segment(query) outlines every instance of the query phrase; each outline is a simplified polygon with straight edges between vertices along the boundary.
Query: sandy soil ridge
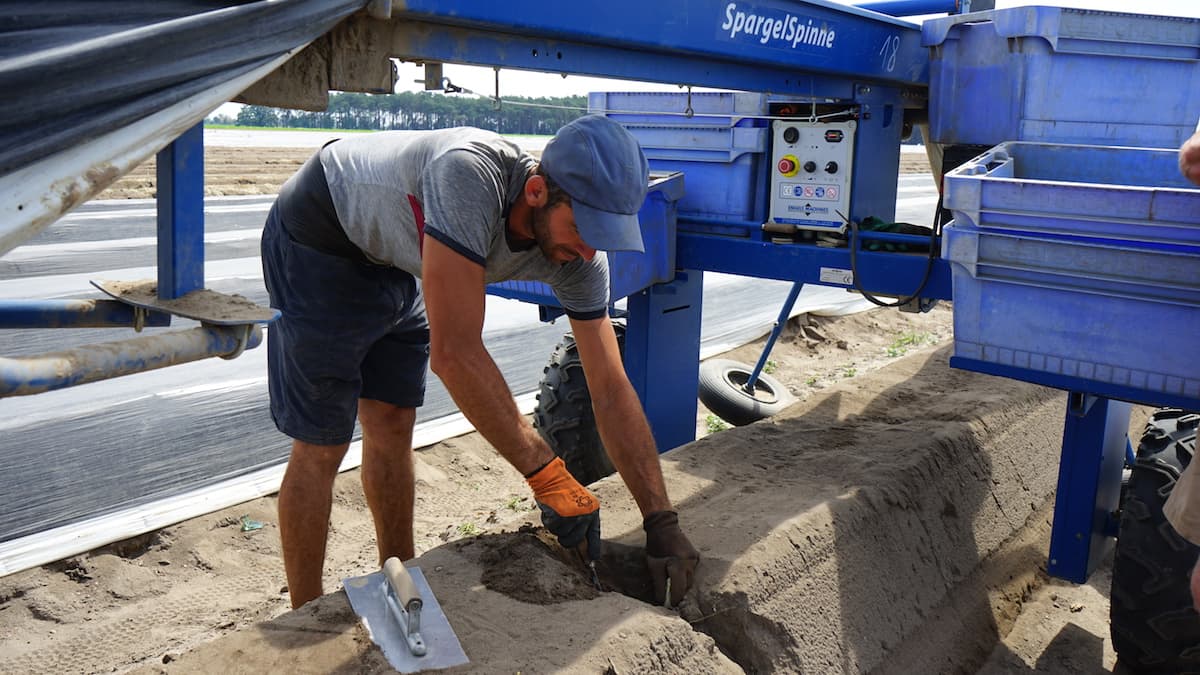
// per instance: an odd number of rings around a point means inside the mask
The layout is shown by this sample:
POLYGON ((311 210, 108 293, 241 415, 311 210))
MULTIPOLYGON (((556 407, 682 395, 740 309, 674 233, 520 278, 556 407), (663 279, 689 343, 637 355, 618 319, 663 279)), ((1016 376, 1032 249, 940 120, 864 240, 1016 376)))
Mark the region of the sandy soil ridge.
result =
MULTIPOLYGON (((691 535, 704 557, 696 592, 677 613, 647 604, 645 571, 638 566, 639 518, 618 479, 605 479, 593 487, 606 505, 606 548, 600 575, 612 592, 597 594, 579 569, 565 563, 549 539, 517 515, 507 515, 480 535, 434 547, 416 559, 460 636, 472 664, 449 672, 570 672, 667 673, 730 672, 911 673, 972 672, 1011 625, 1021 600, 1037 585, 1036 567, 1028 560, 1041 547, 1020 536, 1030 524, 1042 524, 1055 481, 1053 441, 1064 413, 1062 398, 1040 387, 948 369, 946 348, 911 354, 883 368, 839 382, 768 421, 711 435, 664 456, 665 471, 691 535), (1001 573, 976 574, 989 560, 1001 573)), ((321 665, 314 672, 388 672, 340 593, 332 593, 299 610, 239 631, 139 672, 194 673, 218 668, 244 672, 277 672, 321 665)))
MULTIPOLYGON (((274 499, 268 497, 51 565, 0 578, 0 673, 99 672, 161 662, 215 638, 283 613, 287 608, 280 558, 274 499), (265 526, 243 532, 242 517, 265 526)), ((417 526, 419 552, 537 520, 522 479, 475 433, 420 450, 417 454, 418 485, 417 526)), ((930 349, 949 338, 949 311, 943 308, 923 316, 881 310, 837 319, 806 317, 793 321, 773 353, 776 372, 803 399, 841 381, 851 380, 892 363, 903 353, 930 349)), ((374 533, 355 470, 338 477, 326 576, 326 590, 334 590, 342 578, 363 573, 375 567, 374 533)), ((753 362, 762 343, 734 352, 733 357, 753 362)), ((606 535, 618 532, 607 525, 613 516, 606 515, 606 535)), ((707 426, 703 409, 697 427, 707 426)))

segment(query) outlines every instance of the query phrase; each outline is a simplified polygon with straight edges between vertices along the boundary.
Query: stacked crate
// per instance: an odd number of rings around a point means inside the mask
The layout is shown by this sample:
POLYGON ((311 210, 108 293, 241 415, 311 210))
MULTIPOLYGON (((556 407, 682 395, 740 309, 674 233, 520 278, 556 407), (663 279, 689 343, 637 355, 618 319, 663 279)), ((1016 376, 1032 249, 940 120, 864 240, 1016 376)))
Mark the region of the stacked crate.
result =
POLYGON ((1189 407, 1200 405, 1200 373, 1193 356, 1200 329, 1200 191, 1182 179, 1175 151, 1191 135, 1200 116, 1200 20, 1047 7, 1023 7, 926 21, 923 40, 931 49, 931 137, 937 142, 996 146, 945 176, 944 201, 955 217, 943 239, 943 257, 951 263, 954 287, 955 365, 1119 399, 1189 407))

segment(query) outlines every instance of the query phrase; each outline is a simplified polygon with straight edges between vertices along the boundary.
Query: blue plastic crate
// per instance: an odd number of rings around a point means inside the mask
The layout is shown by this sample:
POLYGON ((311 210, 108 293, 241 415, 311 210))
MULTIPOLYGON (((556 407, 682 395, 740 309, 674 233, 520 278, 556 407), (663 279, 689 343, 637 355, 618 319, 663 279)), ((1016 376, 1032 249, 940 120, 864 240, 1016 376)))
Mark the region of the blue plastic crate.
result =
POLYGON ((764 220, 769 138, 768 103, 766 95, 736 92, 596 92, 589 95, 589 112, 604 114, 619 122, 632 133, 642 146, 653 171, 685 173, 686 190, 678 205, 680 215, 734 221, 764 220))
POLYGON ((684 126, 706 126, 726 127, 750 124, 767 125, 760 119, 768 113, 767 94, 742 92, 618 92, 591 92, 588 98, 589 112, 608 116, 626 125, 663 124, 665 120, 674 119, 684 126))
MULTIPOLYGON (((607 253, 610 273, 610 300, 614 301, 640 291, 653 284, 674 280, 675 270, 677 203, 684 191, 684 175, 677 173, 666 174, 656 172, 651 174, 647 197, 638 213, 645 252, 640 253, 624 251, 607 253)), ((487 290, 490 294, 557 308, 562 307, 549 285, 537 281, 507 281, 488 285, 487 290)))
POLYGON ((991 145, 1007 141, 1026 141, 1146 147, 1177 148, 1191 135, 1200 116, 1200 19, 1154 16, 1051 7, 1018 7, 928 20, 923 23, 923 44, 931 49, 930 88, 930 136, 936 142, 991 145))
POLYGON ((1059 387, 1151 404, 1197 406, 1200 402, 1200 370, 1195 357, 1200 331, 1200 192, 1180 177, 1174 151, 1006 142, 946 175, 945 203, 955 216, 943 239, 943 257, 952 264, 955 341, 954 365, 1059 387))

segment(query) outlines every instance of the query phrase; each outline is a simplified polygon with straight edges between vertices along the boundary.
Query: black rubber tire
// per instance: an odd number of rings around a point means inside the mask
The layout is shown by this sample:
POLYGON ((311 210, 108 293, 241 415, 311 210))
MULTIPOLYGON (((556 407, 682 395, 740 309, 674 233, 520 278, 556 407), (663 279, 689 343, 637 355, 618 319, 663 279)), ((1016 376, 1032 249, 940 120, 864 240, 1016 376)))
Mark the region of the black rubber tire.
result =
POLYGON ((700 401, 713 413, 733 426, 743 426, 779 413, 791 403, 793 398, 787 388, 771 376, 761 372, 755 383, 755 391, 753 396, 743 388, 753 370, 750 366, 728 359, 710 359, 701 363, 699 372, 698 393, 700 401))
POLYGON ((1200 554, 1200 548, 1179 536, 1165 520, 1163 506, 1181 473, 1195 453, 1196 429, 1200 416, 1175 409, 1162 409, 1153 415, 1142 436, 1122 504, 1120 526, 1113 565, 1110 599, 1110 629, 1114 647, 1123 668, 1136 673, 1200 673, 1200 615, 1193 609, 1189 586, 1189 575, 1200 554))
MULTIPOLYGON (((544 371, 533 416, 535 428, 556 454, 563 459, 570 473, 580 482, 587 485, 614 473, 615 469, 600 439, 585 375, 573 335, 567 333, 556 347, 544 371)), ((625 340, 624 325, 614 324, 622 357, 624 356, 625 340)))

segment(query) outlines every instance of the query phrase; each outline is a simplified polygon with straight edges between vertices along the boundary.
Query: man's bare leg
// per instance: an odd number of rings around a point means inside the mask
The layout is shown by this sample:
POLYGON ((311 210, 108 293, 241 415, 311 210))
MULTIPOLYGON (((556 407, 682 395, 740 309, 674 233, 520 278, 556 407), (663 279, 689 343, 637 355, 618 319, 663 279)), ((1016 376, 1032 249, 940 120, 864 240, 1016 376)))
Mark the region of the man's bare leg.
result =
POLYGON ((340 464, 350 444, 328 446, 311 444, 293 439, 291 454, 279 492, 278 502, 279 520, 285 570, 292 607, 296 608, 322 595, 322 577, 330 515, 333 484, 340 464))
POLYGON ((414 513, 414 469, 412 443, 416 412, 414 408, 402 408, 376 400, 359 399, 359 417, 363 430, 362 482, 365 495, 374 519, 380 564, 393 555, 407 561, 414 557, 413 517, 414 513))

